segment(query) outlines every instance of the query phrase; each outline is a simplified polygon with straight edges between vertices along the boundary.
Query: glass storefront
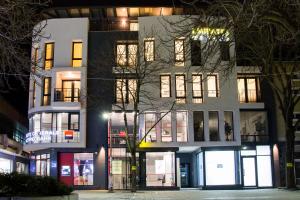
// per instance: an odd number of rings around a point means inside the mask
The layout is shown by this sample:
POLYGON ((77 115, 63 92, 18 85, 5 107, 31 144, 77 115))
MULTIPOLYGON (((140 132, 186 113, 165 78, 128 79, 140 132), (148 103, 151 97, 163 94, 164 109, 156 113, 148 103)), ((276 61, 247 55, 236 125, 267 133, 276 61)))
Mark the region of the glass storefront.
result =
POLYGON ((173 152, 146 152, 146 186, 176 186, 175 175, 175 153, 173 152))
POLYGON ((0 159, 0 173, 11 173, 13 170, 13 161, 9 159, 1 158, 0 159))
POLYGON ((35 156, 36 164, 36 175, 39 176, 50 176, 50 154, 39 154, 41 155, 37 155, 35 156))
POLYGON ((93 176, 94 172, 93 159, 93 153, 74 153, 74 185, 93 185, 93 176))

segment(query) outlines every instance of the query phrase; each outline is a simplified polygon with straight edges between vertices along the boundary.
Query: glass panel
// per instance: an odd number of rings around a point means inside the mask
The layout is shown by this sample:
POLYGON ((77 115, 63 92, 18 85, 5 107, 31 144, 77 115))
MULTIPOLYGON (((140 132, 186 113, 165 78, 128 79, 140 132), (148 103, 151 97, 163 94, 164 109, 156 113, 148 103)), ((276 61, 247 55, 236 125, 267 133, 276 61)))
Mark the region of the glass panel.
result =
POLYGON ((70 121, 71 119, 70 124, 70 129, 73 130, 79 130, 79 115, 77 114, 71 114, 70 121))
POLYGON ((129 103, 132 103, 138 99, 135 99, 136 94, 137 82, 136 80, 132 79, 128 79, 128 95, 129 103))
POLYGON ((233 112, 229 111, 225 111, 224 114, 224 127, 226 139, 226 141, 233 141, 234 139, 234 134, 233 117, 233 112))
POLYGON ((268 138, 267 121, 267 113, 263 111, 240 111, 240 127, 241 137, 242 141, 254 142, 263 141, 268 141, 269 137, 268 138))
POLYGON ((257 101, 256 90, 256 79, 254 78, 247 78, 247 87, 248 101, 251 102, 255 102, 257 101))
POLYGON ((52 113, 43 113, 42 115, 42 119, 41 130, 46 131, 51 131, 52 129, 52 113))
POLYGON ((256 155, 256 151, 254 150, 242 150, 241 153, 242 156, 245 156, 256 155))
POLYGON ((144 46, 145 61, 153 61, 154 59, 154 42, 153 40, 149 40, 145 39, 144 46))
POLYGON ((257 156, 257 166, 258 186, 261 187, 271 187, 272 185, 272 172, 271 161, 271 157, 269 156, 257 156))
POLYGON ((130 31, 138 31, 139 29, 139 24, 137 23, 130 23, 130 31))
POLYGON ((0 158, 0 173, 11 173, 13 170, 13 165, 12 160, 8 159, 0 158))
POLYGON ((47 43, 45 49, 46 47, 45 51, 46 49, 45 58, 45 59, 49 60, 47 59, 53 59, 53 43, 47 43))
POLYGON ((148 133, 148 135, 146 137, 146 141, 149 142, 156 142, 157 139, 156 134, 156 128, 155 126, 153 127, 154 123, 155 125, 156 120, 156 118, 155 113, 146 113, 145 116, 145 134, 148 133), (150 131, 149 133, 147 132, 150 131))
POLYGON ((244 157, 242 161, 243 161, 243 176, 244 186, 256 186, 256 173, 255 158, 253 157, 249 157, 251 158, 244 157))
POLYGON ((176 75, 176 97, 185 97, 185 76, 183 75, 176 75))
POLYGON ((257 155, 271 155, 271 153, 270 146, 266 146, 268 145, 264 146, 258 146, 256 147, 257 155))
POLYGON ((40 119, 40 114, 35 114, 33 117, 33 131, 35 132, 40 131, 40 122, 41 124, 40 119))
POLYGON ((74 185, 93 185, 93 174, 94 170, 93 157, 93 153, 74 153, 74 185))
POLYGON ((236 81, 238 81, 238 92, 239 102, 246 102, 246 98, 245 87, 245 79, 241 78, 240 78, 236 81))
POLYGON ((195 111, 193 112, 194 128, 194 141, 204 141, 204 120, 203 111, 195 111))
POLYGON ((172 96, 170 94, 170 76, 168 75, 164 75, 166 76, 161 76, 161 97, 168 97, 172 96))
POLYGON ((126 45, 124 44, 118 44, 117 47, 117 61, 116 61, 118 65, 122 66, 126 65, 127 61, 126 54, 126 45))
POLYGON ((210 141, 218 141, 220 140, 219 135, 219 125, 218 112, 216 111, 209 111, 209 131, 210 141))
POLYGON ((205 154, 206 181, 206 185, 235 185, 235 166, 234 151, 206 151, 205 154))
POLYGON ((161 113, 161 117, 164 117, 161 120, 161 132, 162 142, 171 142, 172 140, 171 122, 171 113, 169 112, 169 113, 165 114, 167 113, 161 113))
POLYGON ((131 66, 135 66, 137 61, 137 45, 135 44, 129 44, 128 47, 128 65, 131 66))
POLYGON ((82 43, 75 42, 77 43, 73 43, 73 58, 78 59, 82 59, 82 43))
POLYGON ((176 115, 176 128, 177 138, 177 142, 187 142, 187 112, 177 112, 176 115))
POLYGON ((82 60, 81 59, 79 60, 72 60, 72 66, 75 67, 81 67, 82 65, 82 60))
POLYGON ((215 75, 208 75, 207 78, 208 95, 208 97, 218 97, 218 91, 216 90, 218 90, 217 86, 218 88, 217 83, 217 76, 215 75))
POLYGON ((202 79, 201 75, 194 75, 192 76, 193 80, 193 86, 192 84, 193 90, 193 97, 202 97, 202 89, 201 85, 202 83, 202 79))
POLYGON ((175 65, 178 66, 184 66, 184 40, 180 39, 181 40, 175 40, 175 65))
POLYGON ((116 82, 116 102, 119 103, 125 102, 126 104, 126 80, 124 79, 117 79, 116 82))
POLYGON ((176 181, 175 180, 175 153, 173 152, 146 152, 146 186, 175 186, 176 181))

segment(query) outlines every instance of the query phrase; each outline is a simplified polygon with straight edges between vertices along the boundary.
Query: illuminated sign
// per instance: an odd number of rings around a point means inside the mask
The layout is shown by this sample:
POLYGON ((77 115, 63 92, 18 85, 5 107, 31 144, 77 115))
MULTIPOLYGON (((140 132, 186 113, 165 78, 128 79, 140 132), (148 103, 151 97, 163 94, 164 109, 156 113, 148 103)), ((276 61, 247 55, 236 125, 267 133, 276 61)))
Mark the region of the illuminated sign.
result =
POLYGON ((74 131, 72 130, 65 130, 64 133, 65 139, 68 140, 73 140, 74 131))
POLYGON ((31 143, 40 143, 51 142, 51 137, 54 136, 61 134, 60 131, 33 131, 35 132, 30 132, 26 134, 26 141, 25 139, 26 144, 31 143))
POLYGON ((201 28, 194 28, 192 31, 192 38, 195 40, 202 40, 206 39, 206 40, 210 38, 213 39, 221 39, 227 41, 229 40, 229 34, 228 30, 227 30, 223 28, 212 28, 205 27, 201 28))

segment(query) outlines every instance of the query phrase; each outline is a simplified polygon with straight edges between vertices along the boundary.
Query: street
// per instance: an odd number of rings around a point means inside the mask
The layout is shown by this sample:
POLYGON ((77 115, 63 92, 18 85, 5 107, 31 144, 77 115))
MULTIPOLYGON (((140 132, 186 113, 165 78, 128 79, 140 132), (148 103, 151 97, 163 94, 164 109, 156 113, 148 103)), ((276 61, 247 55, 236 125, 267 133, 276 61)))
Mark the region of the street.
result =
POLYGON ((269 199, 292 200, 300 200, 300 190, 296 191, 289 191, 282 189, 263 189, 255 190, 257 189, 245 190, 209 190, 187 189, 177 191, 139 191, 136 193, 131 193, 128 191, 116 191, 113 193, 108 193, 107 191, 91 190, 88 191, 84 190, 75 192, 79 194, 79 200, 99 200, 106 199, 115 200, 120 199, 125 200, 127 199, 144 200, 200 200, 198 199, 205 200, 261 200, 269 199))

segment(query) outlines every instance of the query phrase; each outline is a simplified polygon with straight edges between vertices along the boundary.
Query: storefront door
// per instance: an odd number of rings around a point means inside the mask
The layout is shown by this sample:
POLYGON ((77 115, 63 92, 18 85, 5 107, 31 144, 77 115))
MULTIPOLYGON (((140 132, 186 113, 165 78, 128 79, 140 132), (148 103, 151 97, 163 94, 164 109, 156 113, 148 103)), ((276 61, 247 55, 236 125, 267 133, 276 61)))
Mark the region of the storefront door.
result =
POLYGON ((184 164, 180 164, 180 169, 181 183, 181 187, 190 187, 189 180, 189 168, 190 168, 188 163, 182 163, 184 164))
POLYGON ((246 187, 255 187, 257 186, 256 171, 256 163, 254 155, 253 157, 242 157, 243 175, 243 186, 246 187))

